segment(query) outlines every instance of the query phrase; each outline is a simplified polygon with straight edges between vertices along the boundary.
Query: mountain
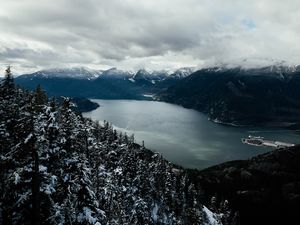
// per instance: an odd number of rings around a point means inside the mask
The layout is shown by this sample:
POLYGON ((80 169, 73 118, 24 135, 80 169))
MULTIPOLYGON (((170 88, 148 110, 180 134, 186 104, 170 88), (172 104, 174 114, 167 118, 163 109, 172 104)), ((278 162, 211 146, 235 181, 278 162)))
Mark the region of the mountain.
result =
POLYGON ((91 101, 90 100, 85 98, 74 97, 70 99, 73 104, 74 104, 74 111, 83 112, 88 112, 97 109, 99 106, 99 104, 91 101))
POLYGON ((53 69, 45 71, 42 71, 31 74, 22 75, 15 78, 15 82, 19 85, 30 90, 35 90, 36 86, 40 84, 50 96, 60 96, 81 97, 92 98, 115 99, 132 99, 141 97, 139 92, 134 91, 135 85, 127 79, 132 75, 126 72, 121 71, 114 68, 104 71, 84 69, 85 68, 75 69, 53 69))
POLYGON ((22 75, 23 78, 30 78, 28 79, 41 78, 47 79, 56 78, 68 78, 77 79, 84 80, 82 79, 92 80, 97 78, 104 72, 100 70, 93 70, 86 68, 81 67, 79 68, 61 68, 44 70, 36 72, 35 73, 22 75))
POLYGON ((166 79, 173 79, 171 78, 178 79, 182 79, 187 77, 194 72, 195 72, 195 68, 189 67, 184 67, 176 70, 167 77, 166 79))
POLYGON ((40 84, 50 96, 59 96, 82 97, 91 98, 114 99, 145 99, 144 94, 153 94, 163 90, 172 83, 176 82, 188 74, 188 68, 185 68, 176 72, 176 74, 182 74, 177 76, 171 74, 167 71, 147 71, 143 69, 136 72, 123 71, 116 68, 112 68, 107 70, 93 70, 86 68, 73 68, 69 69, 50 69, 37 72, 30 74, 26 74, 19 76, 15 79, 16 83, 25 88, 33 90, 40 84), (166 82, 163 80, 169 80, 166 82))
POLYGON ((166 71, 154 71, 150 72, 145 70, 146 69, 142 69, 138 71, 137 72, 132 78, 135 82, 139 82, 143 84, 154 85, 159 82, 167 78, 168 74, 166 71))
POLYGON ((89 225, 112 224, 130 224, 134 225, 147 224, 151 225, 172 224, 218 225, 227 224, 234 225, 230 208, 220 208, 217 213, 202 204, 203 194, 201 187, 193 181, 188 171, 169 162, 160 155, 144 148, 134 142, 134 136, 129 137, 125 134, 119 133, 108 123, 101 124, 83 117, 72 110, 72 104, 66 97, 60 105, 55 100, 49 101, 43 91, 39 87, 34 93, 15 88, 9 71, 7 77, 0 84, 0 177, 1 181, 0 190, 0 224, 4 225, 17 224, 60 224, 89 225))
POLYGON ((102 72, 100 79, 102 78, 113 79, 129 79, 132 75, 133 77, 133 73, 127 71, 119 70, 116 68, 112 68, 107 70, 106 70, 102 72))
POLYGON ((188 67, 185 67, 178 69, 173 72, 159 83, 156 85, 160 88, 159 89, 158 91, 162 91, 167 89, 169 87, 175 84, 179 81, 187 77, 192 74, 195 70, 195 68, 188 67))
POLYGON ((299 88, 300 80, 300 66, 289 67, 281 65, 265 67, 248 69, 239 67, 233 68, 224 66, 201 69, 193 73, 194 68, 182 68, 173 72, 167 71, 148 71, 144 69, 133 72, 124 71, 114 68, 102 71, 83 68, 63 69, 53 69, 20 76, 15 79, 16 83, 33 91, 39 83, 50 96, 62 96, 109 99, 146 99, 149 94, 156 95, 155 99, 181 105, 207 113, 210 119, 222 123, 240 125, 254 125, 287 126, 299 127, 300 115, 300 92, 299 88))
POLYGON ((234 68, 222 68, 218 67, 202 69, 181 80, 160 93, 156 97, 156 99, 181 105, 188 108, 193 108, 208 114, 209 118, 219 122, 240 125, 251 125, 255 124, 268 125, 288 126, 300 122, 300 67, 293 67, 274 66, 269 67, 250 69, 245 69, 240 67, 234 68))
POLYGON ((222 199, 228 199, 233 209, 239 212, 239 217, 241 225, 251 225, 255 224, 260 225, 271 225, 294 224, 298 219, 298 214, 300 202, 300 145, 296 147, 281 149, 256 156, 248 160, 233 161, 212 167, 199 172, 194 172, 195 178, 201 184, 204 191, 207 205, 211 201, 211 197, 216 198, 216 202, 222 199))

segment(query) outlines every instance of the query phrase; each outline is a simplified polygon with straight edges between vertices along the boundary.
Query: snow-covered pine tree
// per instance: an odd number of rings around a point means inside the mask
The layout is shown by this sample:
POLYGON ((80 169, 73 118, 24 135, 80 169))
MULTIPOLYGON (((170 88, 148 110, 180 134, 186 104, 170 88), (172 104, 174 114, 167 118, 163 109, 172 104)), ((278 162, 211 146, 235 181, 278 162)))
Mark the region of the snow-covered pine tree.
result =
POLYGON ((221 224, 216 218, 223 218, 228 207, 223 204, 222 214, 217 215, 201 205, 201 190, 194 182, 189 172, 172 164, 159 155, 135 143, 133 136, 122 135, 113 129, 112 125, 106 122, 102 125, 73 112, 71 100, 66 97, 60 105, 54 100, 48 101, 44 91, 39 86, 34 93, 15 88, 9 67, 5 78, 0 84, 0 180, 0 224, 7 225, 16 224, 51 224, 68 225, 91 224, 95 225, 140 224, 158 225, 165 224, 221 224))

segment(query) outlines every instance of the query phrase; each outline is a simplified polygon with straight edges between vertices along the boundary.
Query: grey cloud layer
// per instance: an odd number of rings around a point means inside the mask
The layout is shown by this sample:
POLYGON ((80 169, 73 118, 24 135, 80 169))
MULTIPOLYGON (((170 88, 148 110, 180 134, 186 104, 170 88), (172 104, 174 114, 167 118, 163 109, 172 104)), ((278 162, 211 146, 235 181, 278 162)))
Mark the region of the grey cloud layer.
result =
POLYGON ((265 58, 285 60, 291 63, 298 63, 300 56, 299 36, 300 30, 300 1, 296 0, 283 1, 277 0, 168 0, 64 0, 21 0, 0 0, 0 59, 2 64, 11 64, 23 70, 61 66, 72 66, 83 65, 95 67, 104 67, 117 66, 123 68, 132 68, 143 67, 159 69, 192 65, 202 65, 212 63, 232 63, 240 59, 265 58))

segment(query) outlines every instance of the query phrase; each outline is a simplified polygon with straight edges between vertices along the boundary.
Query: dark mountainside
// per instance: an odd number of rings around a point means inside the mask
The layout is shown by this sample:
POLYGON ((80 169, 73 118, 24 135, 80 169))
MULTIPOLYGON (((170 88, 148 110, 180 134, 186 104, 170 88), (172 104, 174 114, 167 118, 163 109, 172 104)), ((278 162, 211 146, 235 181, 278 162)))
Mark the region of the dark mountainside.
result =
POLYGON ((188 108, 192 108, 207 113, 210 119, 226 123, 240 125, 260 125, 289 126, 295 124, 300 124, 300 67, 292 68, 275 66, 258 69, 247 69, 237 68, 231 69, 215 68, 203 69, 196 72, 167 89, 156 96, 158 100, 164 101, 181 105, 188 108))
POLYGON ((203 193, 200 186, 193 182, 188 171, 169 163, 158 154, 152 152, 134 143, 134 138, 115 131, 109 123, 100 124, 85 118, 74 112, 69 99, 65 99, 61 106, 57 105, 55 101, 48 101, 44 92, 39 87, 34 93, 15 88, 9 69, 7 69, 6 77, 0 85, 0 179, 0 224, 4 225, 31 224, 91 224, 95 225, 106 224, 188 224, 211 225, 220 224, 217 220, 232 224, 235 219, 229 209, 227 204, 223 203, 218 214, 214 214, 202 205, 203 193))
POLYGON ((34 90, 37 85, 41 85, 46 91, 49 96, 60 96, 81 97, 92 98, 115 99, 133 99, 137 98, 137 94, 135 89, 131 91, 130 90, 136 87, 129 81, 124 80, 120 79, 105 79, 94 80, 76 79, 64 77, 51 77, 46 79, 43 77, 37 77, 29 78, 25 76, 21 76, 16 78, 16 83, 25 88, 30 90, 34 90))
MULTIPOLYGON (((80 97, 74 97, 70 98, 71 102, 74 104, 73 109, 74 110, 78 112, 88 112, 97 109, 100 105, 97 103, 93 102, 88 99, 80 97)), ((58 98, 62 100, 58 102, 62 103, 63 102, 62 99, 64 98, 58 98)))
POLYGON ((200 182, 208 202, 210 201, 210 196, 218 196, 219 199, 229 199, 233 210, 238 210, 240 214, 240 222, 244 225, 264 225, 268 224, 272 225, 295 224, 295 221, 299 221, 300 197, 300 146, 296 146, 288 149, 281 149, 257 156, 249 160, 237 161, 229 162, 209 168, 200 172, 195 171, 195 179, 200 182))
POLYGON ((30 90, 35 90, 37 85, 41 85, 46 91, 49 96, 58 96, 81 97, 90 98, 113 99, 147 99, 142 95, 147 93, 152 94, 164 90, 170 85, 175 83, 179 80, 192 73, 192 70, 188 68, 182 68, 169 75, 165 72, 161 71, 148 72, 145 70, 138 70, 135 74, 113 68, 105 71, 89 70, 82 68, 74 68, 72 69, 55 69, 35 72, 35 73, 18 76, 15 80, 16 84, 21 86, 30 90))
MULTIPOLYGON (((73 98, 69 98, 72 104, 71 105, 72 110, 73 110, 80 113, 91 111, 97 109, 99 106, 99 104, 92 101, 86 98, 80 97, 71 97, 73 98)), ((54 98, 55 100, 58 105, 62 105, 66 97, 62 96, 61 96, 57 98, 54 98)), ((43 93, 44 91, 40 85, 38 85, 35 91, 38 92, 43 93)), ((44 95, 46 96, 46 92, 44 95)))

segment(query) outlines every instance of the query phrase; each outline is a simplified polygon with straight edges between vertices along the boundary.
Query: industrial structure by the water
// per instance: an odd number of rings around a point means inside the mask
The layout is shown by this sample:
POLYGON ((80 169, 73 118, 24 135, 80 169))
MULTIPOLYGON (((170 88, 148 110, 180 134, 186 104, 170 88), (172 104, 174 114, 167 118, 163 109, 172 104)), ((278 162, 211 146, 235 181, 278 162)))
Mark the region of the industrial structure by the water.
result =
POLYGON ((242 143, 255 146, 265 147, 269 147, 279 149, 277 148, 291 147, 295 146, 295 144, 278 141, 268 140, 263 137, 257 136, 259 137, 249 135, 248 138, 242 138, 242 143))

